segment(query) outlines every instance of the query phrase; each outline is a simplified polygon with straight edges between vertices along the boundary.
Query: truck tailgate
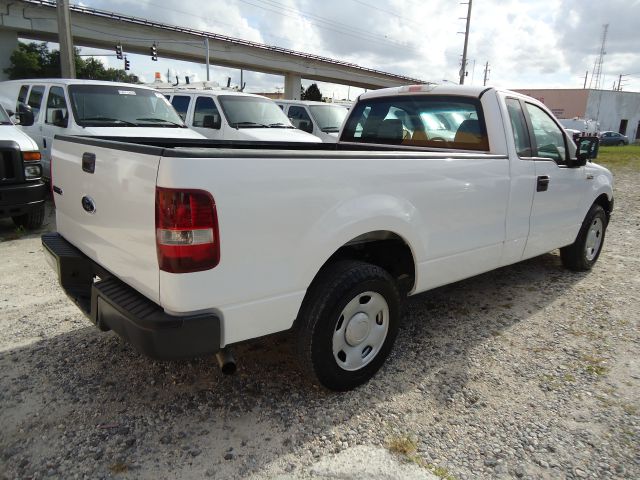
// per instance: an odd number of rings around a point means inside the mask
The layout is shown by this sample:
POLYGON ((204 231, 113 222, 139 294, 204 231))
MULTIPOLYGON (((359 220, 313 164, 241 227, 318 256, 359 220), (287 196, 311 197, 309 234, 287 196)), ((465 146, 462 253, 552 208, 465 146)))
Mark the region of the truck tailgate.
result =
POLYGON ((79 144, 72 137, 54 140, 52 152, 52 182, 56 207, 57 231, 68 241, 100 265, 153 301, 159 304, 159 270, 155 243, 155 189, 161 149, 157 148, 157 153, 147 153, 154 149, 145 148, 146 154, 94 146, 91 141, 83 138, 79 144))

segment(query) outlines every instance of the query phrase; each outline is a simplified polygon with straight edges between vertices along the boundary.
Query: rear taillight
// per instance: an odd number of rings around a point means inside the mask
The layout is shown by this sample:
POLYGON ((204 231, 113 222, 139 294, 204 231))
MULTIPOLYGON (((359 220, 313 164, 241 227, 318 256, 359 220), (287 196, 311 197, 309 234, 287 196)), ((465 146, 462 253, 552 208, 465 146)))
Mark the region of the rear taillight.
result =
POLYGON ((214 200, 210 193, 200 190, 173 189, 156 187, 156 241, 159 266, 161 270, 173 273, 183 273, 207 270, 216 266, 220 259, 220 249, 217 216, 214 200))

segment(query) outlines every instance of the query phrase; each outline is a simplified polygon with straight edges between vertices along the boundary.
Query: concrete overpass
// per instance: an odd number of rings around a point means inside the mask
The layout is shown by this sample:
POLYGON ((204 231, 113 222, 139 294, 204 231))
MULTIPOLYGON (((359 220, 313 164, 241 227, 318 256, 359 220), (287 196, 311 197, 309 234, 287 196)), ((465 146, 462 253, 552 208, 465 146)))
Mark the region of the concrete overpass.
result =
MULTIPOLYGON (((125 52, 149 55, 150 46, 156 42, 160 57, 205 64, 207 41, 210 64, 285 76, 285 97, 293 99, 300 96, 301 78, 371 89, 427 82, 421 80, 367 68, 338 60, 234 38, 209 32, 156 22, 96 9, 72 5, 70 11, 73 40, 74 45, 112 50, 119 41, 125 52)), ((42 41, 58 42, 56 2, 49 0, 0 0, 0 80, 5 76, 3 69, 9 66, 9 56, 18 45, 18 37, 42 41)))

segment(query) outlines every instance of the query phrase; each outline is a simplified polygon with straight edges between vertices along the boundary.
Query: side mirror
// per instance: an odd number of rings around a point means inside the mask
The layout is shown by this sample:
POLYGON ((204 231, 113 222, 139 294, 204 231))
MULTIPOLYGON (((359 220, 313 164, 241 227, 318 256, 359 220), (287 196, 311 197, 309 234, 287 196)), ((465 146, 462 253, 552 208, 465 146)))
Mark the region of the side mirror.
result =
POLYGON ((16 118, 19 119, 19 124, 22 126, 33 126, 35 119, 31 107, 23 103, 19 103, 18 106, 16 118))
POLYGON ((220 129, 221 125, 221 119, 219 115, 204 115, 203 120, 203 127, 206 128, 216 129, 220 129))
POLYGON ((312 133, 313 131, 313 126, 311 122, 302 120, 304 121, 302 121, 299 122, 299 129, 304 131, 308 133, 312 133))
POLYGON ((53 122, 52 122, 54 126, 65 128, 68 126, 68 118, 66 118, 62 110, 61 109, 57 109, 53 111, 53 122))
POLYGON ((599 147, 599 138, 595 136, 590 136, 588 137, 581 137, 577 140, 576 145, 577 149, 576 154, 576 166, 582 166, 592 159, 597 158, 599 147))

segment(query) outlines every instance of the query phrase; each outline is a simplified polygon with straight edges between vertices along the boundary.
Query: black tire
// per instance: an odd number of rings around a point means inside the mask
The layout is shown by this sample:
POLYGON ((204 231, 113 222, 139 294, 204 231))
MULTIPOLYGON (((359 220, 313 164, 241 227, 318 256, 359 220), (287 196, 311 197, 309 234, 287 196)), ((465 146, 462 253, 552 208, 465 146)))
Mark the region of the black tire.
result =
POLYGON ((607 216, 601 205, 594 204, 586 215, 577 237, 573 244, 560 249, 562 263, 566 268, 576 271, 587 271, 591 269, 599 257, 604 243, 606 229, 608 222, 607 216), (587 243, 591 229, 598 242, 597 248, 591 248, 587 243), (601 227, 598 234, 598 226, 601 227))
POLYGON ((310 287, 303 303, 298 321, 298 350, 301 366, 310 381, 335 391, 344 391, 352 389, 366 382, 380 369, 390 352, 398 332, 401 301, 399 291, 395 281, 385 270, 375 265, 359 261, 341 260, 329 265, 322 270, 310 287), (345 343, 349 324, 358 314, 367 316, 368 332, 376 328, 373 319, 360 312, 345 320, 343 310, 360 295, 357 303, 365 305, 371 298, 366 292, 372 292, 382 297, 388 308, 388 318, 383 320, 384 315, 375 318, 375 323, 381 328, 386 328, 386 335, 379 345, 371 350, 372 357, 368 359, 366 354, 368 338, 352 348, 359 349, 362 345, 361 361, 369 362, 354 370, 346 370, 338 362, 333 351, 334 334, 339 336, 339 326, 344 325, 345 343))
POLYGON ((42 225, 44 220, 45 212, 45 207, 44 203, 33 209, 27 213, 17 216, 12 217, 14 223, 17 227, 21 227, 27 230, 32 230, 39 229, 42 225))
POLYGON ((616 144, 619 146, 624 146, 625 144, 625 142, 624 141, 620 141, 616 144))

